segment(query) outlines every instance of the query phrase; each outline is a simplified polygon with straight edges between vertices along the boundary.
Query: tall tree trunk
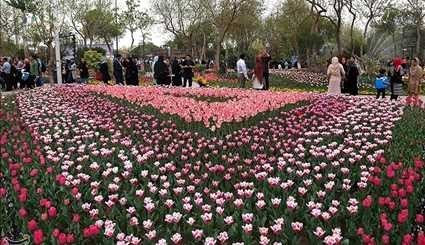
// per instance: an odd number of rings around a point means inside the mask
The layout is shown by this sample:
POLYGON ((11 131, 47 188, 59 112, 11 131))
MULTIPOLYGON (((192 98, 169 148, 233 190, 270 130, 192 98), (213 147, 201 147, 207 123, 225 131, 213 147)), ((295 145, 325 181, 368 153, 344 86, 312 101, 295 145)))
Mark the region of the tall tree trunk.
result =
POLYGON ((416 56, 421 57, 421 29, 422 21, 419 20, 416 25, 416 56))
POLYGON ((351 23, 350 35, 351 49, 351 54, 353 55, 355 54, 354 45, 354 36, 353 38, 354 32, 354 28, 356 17, 353 13, 353 19, 351 23))
POLYGON ((368 28, 370 24, 373 19, 373 17, 369 17, 367 21, 364 29, 363 36, 363 38, 364 40, 365 41, 361 43, 360 51, 360 55, 363 56, 364 52, 364 43, 365 42, 367 42, 367 36, 368 28))
POLYGON ((395 31, 393 32, 392 33, 392 40, 394 45, 393 56, 394 58, 397 54, 397 50, 396 37, 395 31))
POLYGON ((131 37, 131 43, 130 50, 134 49, 133 48, 134 42, 135 41, 134 38, 134 32, 131 31, 130 33, 131 37))
POLYGON ((206 35, 204 31, 203 34, 203 41, 201 55, 201 60, 206 60, 206 35))
POLYGON ((146 56, 145 55, 145 36, 146 35, 142 34, 142 57, 146 56))
POLYGON ((53 75, 54 77, 54 67, 56 66, 55 62, 56 64, 55 50, 52 44, 52 42, 49 42, 47 46, 48 46, 49 58, 49 64, 47 68, 48 68, 49 78, 49 82, 52 83, 54 82, 53 75))
POLYGON ((215 54, 215 70, 218 72, 220 69, 220 59, 221 47, 221 43, 220 41, 216 41, 215 54))
POLYGON ((342 26, 341 20, 339 20, 337 25, 336 38, 337 45, 338 55, 341 55, 342 53, 341 35, 341 24, 342 26))

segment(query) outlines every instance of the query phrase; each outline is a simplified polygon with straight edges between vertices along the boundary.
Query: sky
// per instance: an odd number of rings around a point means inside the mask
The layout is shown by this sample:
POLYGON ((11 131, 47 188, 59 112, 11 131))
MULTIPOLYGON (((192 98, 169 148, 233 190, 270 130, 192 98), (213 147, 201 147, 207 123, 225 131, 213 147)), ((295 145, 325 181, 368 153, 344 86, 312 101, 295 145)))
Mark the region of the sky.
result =
MULTIPOLYGON (((158 46, 164 45, 164 44, 173 37, 168 33, 167 33, 161 25, 154 25, 151 29, 150 34, 151 42, 158 46)), ((131 38, 128 32, 119 40, 119 48, 126 48, 130 47, 131 43, 131 38)), ((269 14, 280 0, 265 0, 265 5, 266 9, 265 14, 269 14)), ((149 11, 151 4, 151 0, 141 0, 141 9, 149 11)), ((135 33, 135 46, 141 42, 141 33, 135 33)), ((125 0, 117 0, 118 7, 121 9, 125 7, 125 0)))

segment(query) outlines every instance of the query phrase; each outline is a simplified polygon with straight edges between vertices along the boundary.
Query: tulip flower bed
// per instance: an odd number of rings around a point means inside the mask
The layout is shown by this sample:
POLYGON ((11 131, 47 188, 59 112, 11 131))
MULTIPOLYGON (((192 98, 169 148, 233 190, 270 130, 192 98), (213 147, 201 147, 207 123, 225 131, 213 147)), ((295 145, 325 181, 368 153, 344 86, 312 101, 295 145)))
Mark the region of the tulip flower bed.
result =
POLYGON ((304 100, 309 100, 313 95, 309 93, 278 93, 247 90, 225 89, 218 89, 208 88, 196 89, 149 87, 122 87, 100 86, 90 86, 90 90, 96 92, 111 95, 118 98, 124 98, 130 101, 135 102, 143 106, 151 106, 161 112, 179 116, 188 123, 197 122, 203 123, 204 126, 214 131, 217 128, 221 128, 223 123, 227 123, 240 122, 263 112, 272 111, 282 107, 288 104, 292 104, 304 100))
MULTIPOLYGON (((425 244, 425 235, 415 228, 423 226, 424 218, 419 206, 424 189, 422 180, 423 163, 419 158, 390 162, 385 159, 386 152, 398 149, 396 143, 408 144, 410 134, 418 134, 415 142, 421 142, 420 135, 425 133, 425 113, 419 108, 405 108, 401 103, 362 98, 316 96, 311 99, 311 103, 288 111, 283 111, 250 127, 242 128, 222 137, 205 137, 196 132, 180 130, 173 120, 161 120, 154 115, 146 114, 144 106, 128 105, 121 100, 113 99, 93 93, 93 87, 64 86, 24 92, 15 97, 2 98, 0 117, 0 213, 0 231, 5 232, 14 227, 31 236, 33 244, 298 244, 402 244, 425 244), (413 122, 420 126, 414 133, 411 128, 413 122), (391 132, 395 129, 404 130, 402 134, 391 132)), ((133 99, 132 90, 126 90, 122 98, 133 99)))

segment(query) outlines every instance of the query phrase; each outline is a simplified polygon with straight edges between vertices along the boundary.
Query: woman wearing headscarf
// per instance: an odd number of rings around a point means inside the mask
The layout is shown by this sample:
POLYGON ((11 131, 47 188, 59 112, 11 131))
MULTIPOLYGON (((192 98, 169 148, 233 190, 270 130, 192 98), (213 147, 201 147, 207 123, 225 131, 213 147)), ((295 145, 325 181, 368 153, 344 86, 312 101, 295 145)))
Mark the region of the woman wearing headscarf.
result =
POLYGON ((412 61, 412 65, 410 69, 409 76, 408 91, 408 95, 411 96, 418 96, 420 93, 420 84, 422 80, 423 76, 423 70, 421 66, 420 67, 420 62, 419 58, 415 57, 412 61))
POLYGON ((403 76, 405 73, 404 69, 402 67, 402 60, 398 57, 393 60, 393 68, 391 76, 391 100, 397 100, 399 96, 403 96, 403 76))
POLYGON ((163 56, 159 56, 158 60, 155 64, 154 69, 154 78, 156 79, 156 83, 159 85, 168 85, 167 81, 169 81, 169 73, 168 66, 165 64, 163 56))
POLYGON ((329 83, 328 90, 328 94, 338 95, 341 94, 341 83, 342 79, 345 75, 345 72, 343 67, 339 62, 338 58, 337 57, 333 57, 331 63, 328 68, 327 73, 327 75, 329 83))
POLYGON ((345 82, 344 86, 345 92, 350 94, 351 95, 358 95, 358 90, 357 81, 358 83, 359 70, 355 62, 354 58, 350 58, 346 69, 347 73, 345 82))
POLYGON ((127 63, 126 64, 126 79, 127 85, 139 86, 138 85, 138 69, 137 64, 134 58, 129 58, 127 63))
POLYGON ((106 85, 111 79, 111 78, 109 74, 109 70, 106 58, 104 58, 100 64, 99 66, 99 70, 102 76, 102 80, 106 85))
POLYGON ((171 65, 173 77, 172 80, 172 85, 175 86, 181 86, 182 84, 182 70, 178 60, 175 56, 172 62, 172 65, 171 65))

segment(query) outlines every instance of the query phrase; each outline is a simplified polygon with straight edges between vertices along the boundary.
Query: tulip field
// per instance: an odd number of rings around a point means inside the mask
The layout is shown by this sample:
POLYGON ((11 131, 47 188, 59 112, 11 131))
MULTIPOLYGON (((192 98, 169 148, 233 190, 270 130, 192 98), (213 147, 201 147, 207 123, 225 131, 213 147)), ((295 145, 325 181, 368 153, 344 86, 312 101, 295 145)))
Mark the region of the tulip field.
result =
POLYGON ((424 175, 425 110, 419 106, 364 97, 334 96, 304 92, 270 92, 249 90, 204 88, 200 89, 110 86, 82 86, 72 85, 41 88, 1 98, 0 119, 0 237, 28 234, 32 244, 274 244, 425 244, 424 223, 424 175))

